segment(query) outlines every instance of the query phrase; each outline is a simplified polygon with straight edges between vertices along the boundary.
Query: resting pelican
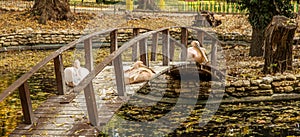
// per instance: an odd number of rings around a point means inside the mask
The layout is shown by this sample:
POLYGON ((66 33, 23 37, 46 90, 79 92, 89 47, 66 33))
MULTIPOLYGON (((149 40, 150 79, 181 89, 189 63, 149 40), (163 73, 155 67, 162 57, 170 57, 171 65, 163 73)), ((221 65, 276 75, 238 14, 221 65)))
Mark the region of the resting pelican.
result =
POLYGON ((208 59, 206 55, 206 49, 202 47, 200 47, 200 43, 197 41, 192 41, 191 43, 192 47, 189 47, 187 50, 187 60, 192 60, 198 62, 200 64, 204 64, 208 63, 208 59))
POLYGON ((138 61, 134 63, 132 68, 129 69, 124 72, 125 78, 125 84, 130 84, 142 82, 149 80, 155 75, 155 71, 154 71, 150 68, 144 65, 142 61, 138 61))
POLYGON ((88 75, 89 71, 87 69, 80 66, 80 63, 78 59, 77 58, 74 62, 73 67, 69 67, 65 68, 64 72, 65 80, 66 84, 71 87, 73 87, 79 84, 82 79, 88 75))

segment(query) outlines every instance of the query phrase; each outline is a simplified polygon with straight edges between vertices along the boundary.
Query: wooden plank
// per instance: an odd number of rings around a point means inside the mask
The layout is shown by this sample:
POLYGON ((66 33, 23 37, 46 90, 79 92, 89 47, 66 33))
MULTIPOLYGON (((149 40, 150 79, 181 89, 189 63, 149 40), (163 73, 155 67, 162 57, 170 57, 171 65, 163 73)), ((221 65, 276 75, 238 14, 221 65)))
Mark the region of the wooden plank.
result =
POLYGON ((169 29, 166 29, 162 31, 162 46, 163 62, 163 66, 168 66, 170 61, 169 58, 170 60, 170 51, 169 53, 170 49, 169 51, 170 45, 170 41, 169 37, 170 37, 169 33, 169 29))
POLYGON ((217 61, 217 43, 214 39, 212 43, 211 47, 212 45, 211 50, 212 48, 211 53, 211 65, 215 67, 216 67, 217 63, 216 65, 217 61))
POLYGON ((86 101, 87 108, 88 112, 88 117, 90 122, 93 126, 97 126, 99 123, 98 115, 98 111, 96 101, 94 92, 92 82, 90 82, 90 84, 86 85, 88 86, 84 88, 84 93, 86 101))
POLYGON ((84 44, 85 56, 85 66, 89 71, 93 70, 93 61, 92 46, 92 40, 91 38, 89 39, 84 40, 84 44))
POLYGON ((31 100, 30 95, 29 86, 26 80, 19 88, 19 93, 21 101, 23 115, 24 117, 24 123, 27 124, 32 124, 34 119, 33 113, 31 100))
POLYGON ((185 47, 186 48, 182 48, 181 55, 181 61, 185 61, 187 57, 187 53, 188 43, 188 32, 187 28, 181 28, 181 42, 185 47))
MULTIPOLYGON (((126 92, 124 76, 123 66, 122 61, 121 55, 117 56, 113 61, 113 63, 116 79, 117 89, 119 97, 120 96, 126 96, 125 94, 126 92)), ((115 32, 112 32, 110 36, 111 36, 111 49, 114 51, 118 49, 117 36, 117 31, 113 31, 115 32)))
MULTIPOLYGON (((137 55, 138 51, 137 53, 137 48, 139 44, 140 43, 135 43, 132 47, 132 61, 134 61, 134 62, 138 60, 137 55)), ((133 38, 135 38, 138 34, 139 36, 140 29, 138 28, 134 28, 133 31, 133 38)))
POLYGON ((151 55, 151 61, 156 61, 157 50, 158 42, 158 33, 154 33, 153 35, 152 33, 152 40, 151 55))
MULTIPOLYGON (((116 50, 118 45, 117 44, 117 35, 118 33, 116 29, 114 32, 113 30, 110 34, 110 53, 112 53, 116 50)), ((112 65, 112 63, 108 64, 111 65, 112 65)))
POLYGON ((197 32, 197 38, 199 42, 199 43, 203 45, 204 37, 204 32, 199 30, 197 32))
POLYGON ((64 75, 64 70, 63 65, 62 56, 60 53, 58 56, 54 58, 54 65, 55 71, 56 81, 57 85, 58 95, 64 95, 66 92, 66 87, 64 75))
POLYGON ((126 96, 126 90, 125 83, 124 74, 122 61, 121 56, 118 56, 113 62, 116 79, 116 82, 118 94, 120 96, 126 96))
POLYGON ((173 61, 174 57, 175 48, 175 44, 176 44, 174 40, 170 40, 170 52, 169 50, 170 54, 170 60, 173 61))
POLYGON ((140 60, 145 64, 143 65, 149 66, 148 56, 147 52, 148 54, 147 49, 147 38, 143 38, 145 39, 140 40, 139 44, 140 54, 140 60))

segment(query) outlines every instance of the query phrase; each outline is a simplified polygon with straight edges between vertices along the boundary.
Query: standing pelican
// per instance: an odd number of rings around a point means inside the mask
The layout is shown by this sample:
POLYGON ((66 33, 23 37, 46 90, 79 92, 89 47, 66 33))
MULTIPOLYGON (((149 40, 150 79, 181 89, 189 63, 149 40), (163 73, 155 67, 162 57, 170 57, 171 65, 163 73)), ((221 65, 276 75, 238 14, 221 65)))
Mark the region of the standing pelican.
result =
POLYGON ((199 64, 203 64, 201 63, 205 64, 208 63, 208 59, 205 52, 206 52, 206 49, 202 47, 200 47, 200 43, 197 41, 192 41, 191 43, 192 47, 189 47, 187 51, 188 52, 187 55, 187 60, 192 60, 198 62, 199 64))
POLYGON ((77 58, 74 62, 72 67, 69 67, 65 68, 64 72, 65 80, 66 84, 71 87, 73 87, 79 84, 82 79, 88 75, 89 71, 87 69, 80 66, 80 63, 78 59, 77 58))
POLYGON ((132 68, 129 69, 124 72, 125 78, 125 84, 130 84, 142 82, 149 80, 155 75, 155 71, 154 71, 150 68, 144 65, 142 61, 138 61, 134 63, 132 68))

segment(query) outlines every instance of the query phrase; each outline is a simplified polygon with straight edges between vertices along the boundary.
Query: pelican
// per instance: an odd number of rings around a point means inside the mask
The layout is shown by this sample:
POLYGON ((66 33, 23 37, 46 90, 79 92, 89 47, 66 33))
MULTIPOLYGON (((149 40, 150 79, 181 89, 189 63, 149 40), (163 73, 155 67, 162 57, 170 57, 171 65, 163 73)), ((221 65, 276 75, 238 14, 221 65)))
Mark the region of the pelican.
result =
POLYGON ((72 67, 69 67, 65 68, 64 72, 65 80, 66 84, 71 87, 77 86, 83 78, 87 76, 89 72, 87 69, 80 66, 80 62, 77 58, 74 62, 72 67))
POLYGON ((192 60, 198 62, 200 64, 206 64, 208 63, 208 59, 206 55, 206 49, 202 47, 200 47, 200 43, 197 41, 192 41, 191 43, 192 47, 189 47, 187 50, 187 60, 192 60))
POLYGON ((127 70, 126 69, 124 73, 125 77, 125 84, 130 84, 143 82, 149 80, 155 75, 155 71, 154 71, 150 68, 144 65, 142 61, 138 61, 133 64, 132 68, 131 68, 127 70))

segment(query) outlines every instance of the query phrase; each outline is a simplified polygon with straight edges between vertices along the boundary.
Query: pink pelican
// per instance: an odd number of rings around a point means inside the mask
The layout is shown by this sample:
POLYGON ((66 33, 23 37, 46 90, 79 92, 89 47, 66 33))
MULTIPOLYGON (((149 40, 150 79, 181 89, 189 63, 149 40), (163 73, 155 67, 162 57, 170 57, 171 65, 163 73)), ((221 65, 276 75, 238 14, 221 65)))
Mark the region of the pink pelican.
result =
POLYGON ((197 41, 192 41, 191 43, 192 47, 189 47, 187 50, 187 60, 192 60, 198 62, 200 64, 206 64, 208 63, 208 59, 206 55, 206 49, 202 47, 200 47, 200 43, 197 41))
POLYGON ((142 61, 138 61, 134 63, 132 68, 131 68, 127 70, 126 69, 124 73, 125 77, 125 84, 130 84, 142 82, 149 80, 155 75, 155 71, 154 71, 150 68, 144 65, 142 61))
POLYGON ((71 87, 73 87, 79 84, 82 79, 88 75, 89 71, 87 69, 80 66, 80 62, 77 58, 74 62, 72 67, 69 67, 65 68, 64 72, 65 80, 66 84, 71 87))

